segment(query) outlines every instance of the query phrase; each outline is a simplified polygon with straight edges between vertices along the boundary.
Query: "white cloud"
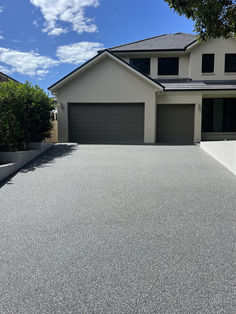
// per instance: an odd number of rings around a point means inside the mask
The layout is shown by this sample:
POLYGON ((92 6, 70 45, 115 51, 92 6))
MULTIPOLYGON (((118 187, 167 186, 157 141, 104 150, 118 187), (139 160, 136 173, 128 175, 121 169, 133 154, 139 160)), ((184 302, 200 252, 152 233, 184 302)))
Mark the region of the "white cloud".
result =
POLYGON ((0 7, 0 13, 4 12, 3 11, 3 7, 1 5, 0 7))
POLYGON ((40 9, 44 17, 45 21, 43 32, 46 32, 50 35, 56 36, 69 31, 57 23, 60 22, 64 22, 71 23, 73 30, 80 34, 84 32, 92 33, 97 31, 97 26, 93 23, 93 19, 86 17, 85 12, 85 7, 97 7, 99 4, 99 0, 30 0, 31 3, 40 9))
POLYGON ((5 74, 11 74, 12 72, 10 69, 4 66, 0 65, 0 72, 4 73, 5 74))
POLYGON ((5 38, 1 35, 0 36, 0 40, 3 39, 5 38))
POLYGON ((51 35, 56 36, 60 35, 64 33, 67 33, 67 30, 59 27, 56 27, 51 30, 47 32, 49 33, 47 34, 51 35))
POLYGON ((68 45, 58 46, 56 54, 60 61, 66 63, 70 63, 77 64, 82 63, 89 59, 93 57, 97 54, 97 50, 100 50, 104 48, 102 44, 98 42, 78 42, 80 43, 76 43, 68 45))
POLYGON ((8 71, 13 72, 17 72, 21 74, 32 76, 37 76, 41 77, 48 73, 48 68, 58 65, 59 62, 48 57, 42 56, 37 53, 33 51, 29 52, 23 52, 16 50, 5 48, 0 47, 0 62, 1 62, 9 66, 8 71))
POLYGON ((74 44, 59 46, 58 45, 56 53, 57 59, 54 59, 46 56, 42 56, 34 50, 34 51, 23 52, 15 49, 0 47, 0 72, 8 74, 15 72, 33 77, 37 77, 38 79, 42 79, 45 75, 49 73, 50 69, 64 63, 68 63, 77 65, 84 62, 93 57, 97 54, 97 50, 100 50, 104 48, 103 44, 98 42, 79 42, 74 44))
POLYGON ((28 42, 33 43, 37 42, 37 39, 33 37, 29 37, 28 40, 28 42))
POLYGON ((37 20, 33 20, 33 24, 35 27, 39 27, 39 24, 37 20))
POLYGON ((8 40, 15 43, 22 43, 22 41, 21 40, 11 39, 13 40, 8 40))

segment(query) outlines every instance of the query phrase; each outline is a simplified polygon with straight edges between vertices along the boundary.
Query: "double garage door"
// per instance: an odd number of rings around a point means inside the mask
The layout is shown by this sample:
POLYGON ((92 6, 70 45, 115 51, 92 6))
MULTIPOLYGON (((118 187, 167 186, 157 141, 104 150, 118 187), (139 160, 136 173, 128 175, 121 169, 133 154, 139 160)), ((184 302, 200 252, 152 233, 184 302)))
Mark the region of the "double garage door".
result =
MULTIPOLYGON (((69 141, 81 143, 144 143, 144 104, 142 103, 93 103, 69 103, 69 141)), ((186 105, 177 104, 173 105, 157 105, 157 129, 156 138, 158 143, 192 143, 194 134, 194 105, 188 104, 186 105)))
POLYGON ((87 103, 69 103, 69 142, 86 143, 144 143, 144 103, 87 103))

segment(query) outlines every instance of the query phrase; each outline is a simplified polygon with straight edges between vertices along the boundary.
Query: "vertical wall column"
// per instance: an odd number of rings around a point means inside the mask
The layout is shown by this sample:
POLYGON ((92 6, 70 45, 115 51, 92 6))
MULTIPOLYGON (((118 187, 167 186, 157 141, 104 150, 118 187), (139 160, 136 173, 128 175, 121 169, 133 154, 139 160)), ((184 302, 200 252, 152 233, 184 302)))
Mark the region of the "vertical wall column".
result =
POLYGON ((158 74, 157 76, 157 57, 152 57, 150 60, 150 76, 153 78, 157 78, 158 74))
POLYGON ((201 137, 202 121, 202 95, 198 95, 198 97, 196 99, 195 105, 194 122, 194 142, 197 143, 201 141, 201 137))
POLYGON ((69 141, 68 128, 68 105, 67 103, 59 93, 57 95, 58 109, 57 107, 58 113, 58 142, 67 142, 69 141))
POLYGON ((152 144, 156 142, 156 106, 156 92, 153 92, 146 100, 145 104, 144 123, 144 142, 152 144))

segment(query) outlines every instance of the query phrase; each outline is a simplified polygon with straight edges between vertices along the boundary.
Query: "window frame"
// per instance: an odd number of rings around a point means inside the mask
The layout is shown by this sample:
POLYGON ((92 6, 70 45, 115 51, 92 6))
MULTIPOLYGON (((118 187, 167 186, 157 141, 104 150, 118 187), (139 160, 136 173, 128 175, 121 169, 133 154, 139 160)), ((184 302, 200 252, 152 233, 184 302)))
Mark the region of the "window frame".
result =
POLYGON ((234 133, 236 132, 236 99, 232 98, 226 98, 224 99, 223 108, 223 132, 227 132, 234 133), (231 130, 227 130, 229 129, 229 125, 227 124, 227 120, 228 116, 233 119, 234 117, 234 121, 233 121, 235 125, 233 131, 231 130), (232 108, 227 108, 228 105, 230 107, 230 105, 234 108, 233 112, 228 113, 232 108))
POLYGON ((202 56, 202 69, 201 67, 202 74, 210 74, 214 73, 215 65, 215 54, 213 53, 203 53, 202 56), (213 58, 213 66, 212 64, 213 68, 212 71, 205 71, 204 68, 204 57, 206 56, 212 56, 213 58))
POLYGON ((236 98, 203 98, 202 107, 202 133, 236 133, 236 98), (215 130, 214 127, 214 101, 215 99, 219 99, 223 100, 222 105, 222 116, 220 117, 222 120, 222 129, 220 130, 215 130), (232 118, 231 119, 230 123, 228 125, 228 117, 232 118), (204 110, 204 106, 208 106, 208 108, 204 110), (231 104, 232 108, 230 108, 231 104), (229 107, 228 109, 227 107, 228 105, 229 107), (234 110, 231 109, 234 108, 234 110))
POLYGON ((157 73, 158 71, 158 76, 178 76, 179 74, 179 57, 158 57, 158 69, 157 73), (171 58, 172 60, 175 59, 177 60, 177 73, 168 73, 162 74, 163 72, 163 70, 161 74, 160 72, 160 60, 170 60, 171 58))
POLYGON ((225 56, 225 68, 224 69, 225 73, 236 73, 236 53, 226 53, 225 56), (227 60, 227 56, 231 56, 232 54, 235 58, 235 69, 231 71, 232 70, 227 70, 227 63, 226 65, 227 60))
POLYGON ((201 127, 202 131, 200 132, 205 133, 209 133, 213 132, 213 99, 209 99, 205 98, 207 99, 203 99, 202 104, 202 123, 201 127), (207 106, 208 106, 208 108, 204 107, 207 106), (206 115, 203 113, 207 113, 206 115), (208 122, 209 124, 206 123, 208 122))
POLYGON ((147 58, 134 57, 130 57, 130 58, 129 62, 132 67, 133 67, 138 71, 145 75, 150 76, 151 70, 151 59, 147 57, 147 58), (149 62, 148 69, 147 73, 146 71, 142 71, 136 66, 132 64, 133 59, 134 60, 148 60, 149 62))

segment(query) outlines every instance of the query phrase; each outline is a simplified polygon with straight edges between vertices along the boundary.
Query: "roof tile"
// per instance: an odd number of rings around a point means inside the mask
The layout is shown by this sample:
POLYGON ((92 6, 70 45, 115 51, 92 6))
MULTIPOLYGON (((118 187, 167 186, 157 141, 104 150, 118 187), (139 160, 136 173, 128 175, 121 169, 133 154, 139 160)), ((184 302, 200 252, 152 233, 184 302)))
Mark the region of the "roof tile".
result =
POLYGON ((155 50, 185 50, 187 46, 188 46, 197 40, 197 39, 196 35, 192 34, 181 33, 178 33, 174 34, 167 34, 154 37, 122 45, 110 48, 108 50, 113 52, 126 51, 133 51, 148 50, 146 51, 155 50))

